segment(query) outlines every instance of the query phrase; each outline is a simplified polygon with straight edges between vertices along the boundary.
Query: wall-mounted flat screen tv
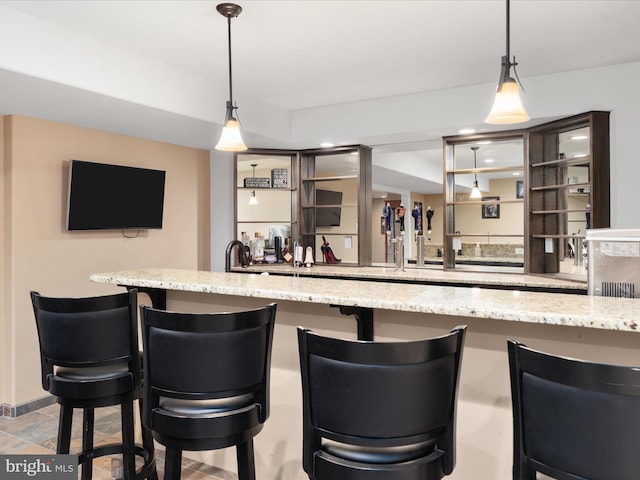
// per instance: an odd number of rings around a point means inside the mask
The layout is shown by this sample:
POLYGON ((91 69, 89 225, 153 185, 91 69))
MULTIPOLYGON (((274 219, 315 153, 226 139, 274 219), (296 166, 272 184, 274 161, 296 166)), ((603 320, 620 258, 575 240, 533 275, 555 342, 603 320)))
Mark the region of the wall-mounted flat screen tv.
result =
POLYGON ((128 166, 105 164, 71 159, 69 176, 67 230, 91 230, 158 229, 162 228, 165 184, 165 171, 128 166))
POLYGON ((342 192, 316 189, 316 205, 328 205, 328 207, 320 208, 316 208, 316 226, 339 226, 341 218, 341 208, 338 206, 342 204, 342 192))

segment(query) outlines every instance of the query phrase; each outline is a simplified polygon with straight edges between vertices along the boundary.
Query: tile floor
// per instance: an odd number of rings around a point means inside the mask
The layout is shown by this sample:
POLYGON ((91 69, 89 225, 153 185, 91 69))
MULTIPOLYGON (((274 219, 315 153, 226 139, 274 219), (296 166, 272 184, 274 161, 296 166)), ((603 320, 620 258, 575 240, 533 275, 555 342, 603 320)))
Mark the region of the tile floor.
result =
MULTIPOLYGON (((55 453, 57 438, 57 431, 59 407, 56 403, 36 411, 14 418, 0 417, 0 454, 46 454, 55 453)), ((120 412, 118 407, 97 408, 95 414, 95 429, 94 444, 120 442, 120 412)), ((218 469, 212 466, 188 459, 183 456, 182 467, 182 480, 234 480, 238 478, 235 474, 218 469)), ((93 480, 111 480, 111 457, 103 457, 94 460, 93 480)), ((79 409, 74 413, 71 452, 79 452, 81 443, 81 435, 82 415, 79 409)), ((156 450, 156 460, 160 480, 163 478, 164 453, 160 446, 156 450)))

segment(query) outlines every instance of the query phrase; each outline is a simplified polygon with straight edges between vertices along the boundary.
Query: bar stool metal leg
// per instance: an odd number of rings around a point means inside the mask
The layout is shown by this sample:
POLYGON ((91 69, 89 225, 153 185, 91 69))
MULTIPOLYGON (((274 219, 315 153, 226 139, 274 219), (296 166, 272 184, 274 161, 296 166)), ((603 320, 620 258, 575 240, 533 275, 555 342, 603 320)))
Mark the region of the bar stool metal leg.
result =
POLYGON ((123 472, 125 480, 135 480, 136 476, 135 461, 135 450, 133 402, 126 402, 121 405, 122 444, 123 442, 123 472))
POLYGON ((255 467, 253 443, 253 439, 250 438, 247 442, 238 444, 236 448, 238 468, 238 480, 255 480, 255 467))
POLYGON ((164 480, 179 480, 181 473, 181 467, 182 451, 174 448, 167 447, 165 453, 165 465, 164 480))
POLYGON ((93 449, 94 412, 94 408, 85 408, 83 411, 83 422, 82 445, 83 453, 90 453, 89 454, 82 466, 82 480, 91 480, 92 476, 92 457, 90 454, 93 449))
POLYGON ((58 427, 58 435, 56 453, 61 454, 68 454, 70 450, 71 432, 72 426, 73 408, 60 405, 60 417, 58 427))
MULTIPOLYGON (((147 451, 151 459, 155 459, 155 450, 154 442, 153 437, 151 431, 146 428, 141 421, 141 431, 143 444, 143 448, 147 451)), ((154 466, 149 476, 149 480, 158 480, 157 470, 154 466)), ((141 397, 138 401, 140 416, 141 417, 143 409, 143 400, 141 397)))

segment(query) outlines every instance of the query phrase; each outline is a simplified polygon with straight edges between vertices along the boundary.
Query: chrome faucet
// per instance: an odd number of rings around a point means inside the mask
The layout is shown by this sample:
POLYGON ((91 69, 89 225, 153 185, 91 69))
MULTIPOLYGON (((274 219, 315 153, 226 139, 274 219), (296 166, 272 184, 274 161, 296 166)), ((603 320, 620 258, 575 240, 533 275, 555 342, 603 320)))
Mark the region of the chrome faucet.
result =
POLYGON ((225 272, 231 272, 231 257, 234 245, 240 247, 240 254, 241 264, 243 268, 249 267, 249 262, 246 253, 245 249, 245 245, 239 240, 233 240, 226 246, 225 268, 225 272))
POLYGON ((396 272, 405 272, 404 263, 405 259, 404 254, 405 256, 404 247, 404 232, 400 232, 400 236, 393 239, 391 241, 394 246, 394 251, 396 266, 396 272))

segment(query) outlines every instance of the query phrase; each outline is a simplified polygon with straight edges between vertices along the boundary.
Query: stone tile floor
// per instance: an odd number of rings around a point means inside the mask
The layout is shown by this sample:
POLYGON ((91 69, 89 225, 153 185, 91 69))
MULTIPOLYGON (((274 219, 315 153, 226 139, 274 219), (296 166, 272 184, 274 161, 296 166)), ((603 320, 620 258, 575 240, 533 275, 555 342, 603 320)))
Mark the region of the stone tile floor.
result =
MULTIPOLYGON (((55 453, 57 438, 57 431, 59 407, 56 403, 36 411, 14 418, 0 417, 0 454, 48 454, 55 453)), ((120 411, 118 407, 106 407, 95 410, 95 425, 94 444, 120 442, 120 411)), ((235 474, 190 459, 183 456, 182 467, 182 480, 234 480, 238 478, 235 474)), ((111 480, 111 457, 105 456, 94 460, 93 475, 92 480, 111 480)), ((81 437, 82 415, 81 410, 75 410, 74 415, 71 448, 72 453, 79 452, 81 447, 81 437)), ((163 478, 164 455, 163 448, 156 443, 156 461, 160 480, 163 478)))

